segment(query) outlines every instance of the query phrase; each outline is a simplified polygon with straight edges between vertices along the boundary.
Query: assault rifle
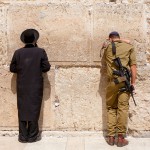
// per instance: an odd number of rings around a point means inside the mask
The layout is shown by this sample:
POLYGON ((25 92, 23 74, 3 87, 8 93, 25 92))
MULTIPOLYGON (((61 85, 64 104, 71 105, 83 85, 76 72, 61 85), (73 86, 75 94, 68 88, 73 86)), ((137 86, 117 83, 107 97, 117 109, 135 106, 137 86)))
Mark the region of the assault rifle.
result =
MULTIPOLYGON (((114 69, 113 74, 125 79, 122 81, 125 83, 125 87, 123 87, 118 91, 122 92, 126 91, 130 93, 132 98, 135 105, 136 107, 137 105, 134 98, 133 94, 134 86, 130 84, 131 74, 130 72, 126 67, 122 66, 122 64, 119 57, 118 57, 114 59, 114 62, 117 68, 118 66, 119 70, 115 70, 114 69)), ((117 83, 115 84, 117 84, 120 82, 117 80, 113 82, 117 83)))

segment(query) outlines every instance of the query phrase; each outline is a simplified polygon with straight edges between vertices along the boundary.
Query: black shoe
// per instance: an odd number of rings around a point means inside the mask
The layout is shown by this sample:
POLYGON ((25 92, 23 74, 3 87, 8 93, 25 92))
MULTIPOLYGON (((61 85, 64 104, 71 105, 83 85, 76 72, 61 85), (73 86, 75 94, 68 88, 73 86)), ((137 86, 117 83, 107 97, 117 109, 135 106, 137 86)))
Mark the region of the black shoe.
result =
POLYGON ((22 143, 27 143, 29 141, 25 140, 19 139, 17 140, 22 143))
POLYGON ((38 137, 30 138, 28 139, 28 143, 30 143, 37 142, 41 140, 41 136, 36 136, 38 137))

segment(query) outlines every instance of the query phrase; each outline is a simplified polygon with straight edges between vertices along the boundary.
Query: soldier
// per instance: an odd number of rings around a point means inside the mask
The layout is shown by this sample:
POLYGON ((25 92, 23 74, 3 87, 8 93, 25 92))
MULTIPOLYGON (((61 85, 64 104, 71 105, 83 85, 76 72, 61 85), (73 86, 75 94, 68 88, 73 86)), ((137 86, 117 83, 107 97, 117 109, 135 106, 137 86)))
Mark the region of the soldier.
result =
POLYGON ((113 74, 113 71, 118 69, 113 60, 117 57, 119 57, 123 66, 129 69, 130 69, 132 75, 131 78, 131 85, 135 86, 136 74, 136 59, 135 52, 133 47, 130 43, 129 45, 129 40, 121 40, 118 32, 114 31, 109 34, 109 41, 110 41, 108 45, 104 44, 103 47, 104 51, 103 55, 106 63, 107 69, 107 73, 109 81, 109 83, 106 89, 106 97, 107 117, 107 142, 109 145, 113 145, 116 143, 119 148, 128 144, 128 142, 125 138, 127 129, 128 113, 129 109, 129 105, 130 93, 126 91, 121 92, 120 89, 125 86, 125 84, 124 79, 120 81, 120 77, 116 75, 113 74), (115 139, 115 135, 118 135, 118 138, 115 139), (112 42, 115 46, 115 50, 113 47, 112 42))
POLYGON ((39 34, 37 30, 33 29, 26 29, 21 35, 21 40, 25 45, 26 46, 17 50, 16 50, 13 56, 10 66, 10 71, 14 73, 17 73, 17 102, 18 110, 19 132, 19 139, 18 137, 19 142, 35 142, 37 139, 39 131, 38 123, 40 112, 43 94, 43 81, 42 72, 46 72, 50 70, 50 65, 48 61, 47 55, 44 49, 40 48, 38 48, 36 43, 39 37, 39 34))

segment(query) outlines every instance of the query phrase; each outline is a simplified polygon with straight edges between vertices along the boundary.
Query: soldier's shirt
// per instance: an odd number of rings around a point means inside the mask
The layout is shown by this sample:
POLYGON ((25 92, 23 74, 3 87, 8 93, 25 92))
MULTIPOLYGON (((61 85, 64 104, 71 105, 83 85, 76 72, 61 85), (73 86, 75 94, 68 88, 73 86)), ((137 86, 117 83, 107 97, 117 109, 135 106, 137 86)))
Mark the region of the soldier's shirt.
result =
MULTIPOLYGON (((122 42, 115 42, 116 48, 116 57, 119 57, 123 66, 128 68, 129 70, 131 65, 136 65, 136 57, 134 49, 132 45, 130 44, 129 44, 122 42)), ((116 76, 112 74, 113 72, 113 70, 117 70, 118 69, 115 64, 113 60, 114 58, 115 60, 115 55, 113 55, 112 50, 112 46, 110 43, 106 49, 105 47, 104 54, 105 59, 107 68, 107 74, 109 78, 112 78, 116 76)))

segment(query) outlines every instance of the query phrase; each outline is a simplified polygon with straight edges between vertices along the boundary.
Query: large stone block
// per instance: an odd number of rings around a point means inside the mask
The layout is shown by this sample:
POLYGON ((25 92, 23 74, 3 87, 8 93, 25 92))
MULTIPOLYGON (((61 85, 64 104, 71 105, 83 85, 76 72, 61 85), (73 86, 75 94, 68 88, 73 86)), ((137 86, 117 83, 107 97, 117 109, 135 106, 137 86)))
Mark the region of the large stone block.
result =
POLYGON ((105 89, 101 89, 104 87, 100 83, 101 80, 100 71, 98 68, 86 68, 82 67, 84 68, 60 68, 56 71, 55 80, 55 90, 56 100, 60 103, 58 107, 56 107, 55 114, 55 128, 58 130, 103 130, 101 129, 106 127, 104 125, 106 118, 105 102, 104 95, 102 91, 105 91, 105 89))
POLYGON ((16 107, 17 102, 16 98, 15 79, 16 77, 11 75, 11 73, 4 69, 0 69, 0 88, 1 86, 0 95, 0 100, 2 104, 1 106, 0 104, 0 110, 2 111, 0 116, 1 116, 4 118, 0 120, 0 127, 6 127, 4 128, 10 127, 12 128, 17 126, 18 122, 17 117, 17 105, 16 107))
POLYGON ((7 17, 6 19, 7 13, 7 7, 6 7, 2 5, 0 5, 0 66, 3 65, 5 65, 7 61, 7 17))
POLYGON ((47 5, 26 5, 28 6, 21 5, 17 5, 17 7, 14 5, 10 5, 8 12, 8 31, 9 53, 9 59, 13 52, 13 51, 22 46, 19 38, 22 31, 28 28, 34 28, 38 30, 40 34, 40 38, 38 43, 41 47, 45 48, 48 54, 50 61, 79 61, 83 62, 88 60, 89 54, 89 33, 90 35, 89 26, 89 17, 88 12, 86 7, 82 5, 56 4, 49 4, 47 5))

